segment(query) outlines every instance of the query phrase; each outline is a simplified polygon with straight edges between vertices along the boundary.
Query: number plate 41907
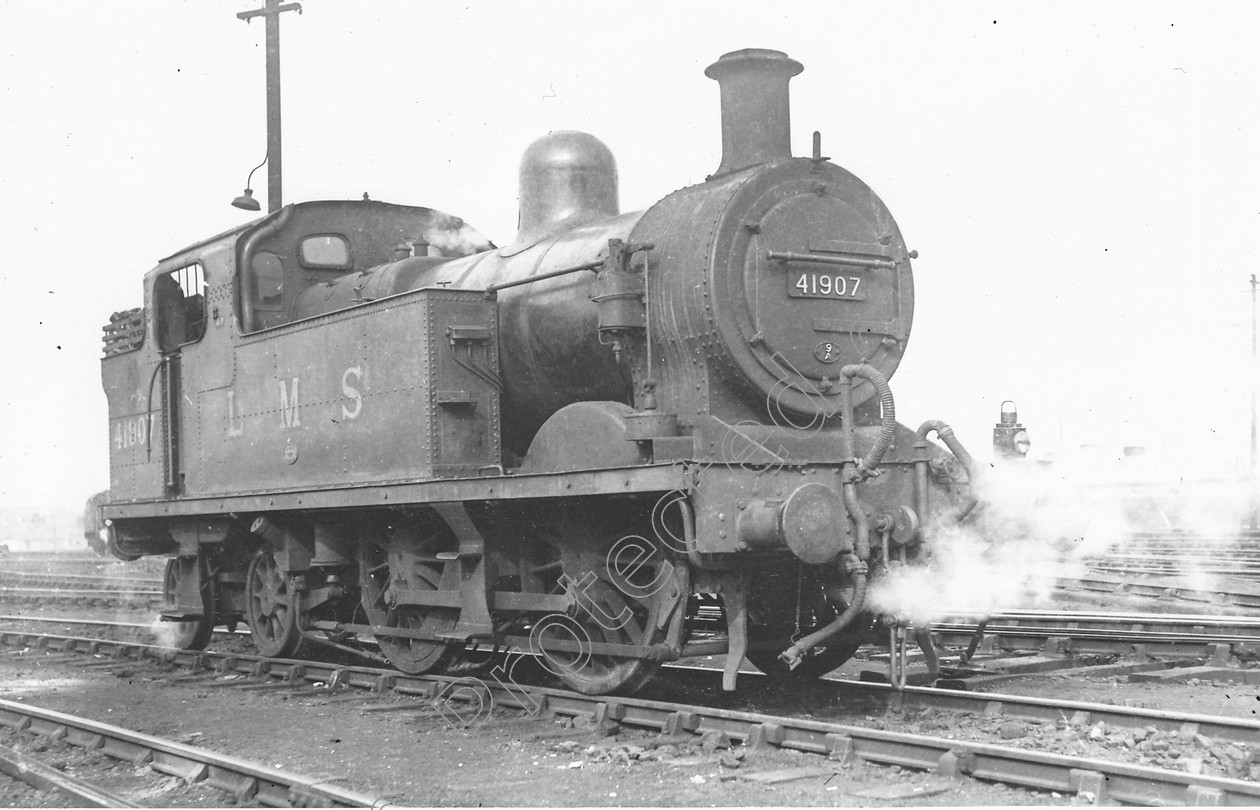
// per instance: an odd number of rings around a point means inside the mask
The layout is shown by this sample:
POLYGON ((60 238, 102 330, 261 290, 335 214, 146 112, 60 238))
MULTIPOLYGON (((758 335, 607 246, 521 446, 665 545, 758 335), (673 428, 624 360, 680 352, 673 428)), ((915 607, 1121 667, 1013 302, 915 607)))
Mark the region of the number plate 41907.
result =
POLYGON ((788 296, 793 297, 842 299, 847 300, 865 300, 865 281, 862 276, 820 271, 791 271, 788 276, 788 296))

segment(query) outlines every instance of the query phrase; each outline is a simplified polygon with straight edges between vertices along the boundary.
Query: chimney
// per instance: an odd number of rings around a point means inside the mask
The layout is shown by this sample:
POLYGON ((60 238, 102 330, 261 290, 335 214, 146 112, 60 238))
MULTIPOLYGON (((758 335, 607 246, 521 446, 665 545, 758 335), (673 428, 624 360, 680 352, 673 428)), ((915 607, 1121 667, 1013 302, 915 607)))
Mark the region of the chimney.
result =
POLYGON ((722 161, 714 176, 724 175, 754 165, 791 157, 788 81, 803 70, 803 66, 780 51, 765 49, 746 49, 725 54, 706 69, 705 74, 720 84, 722 123, 722 161))

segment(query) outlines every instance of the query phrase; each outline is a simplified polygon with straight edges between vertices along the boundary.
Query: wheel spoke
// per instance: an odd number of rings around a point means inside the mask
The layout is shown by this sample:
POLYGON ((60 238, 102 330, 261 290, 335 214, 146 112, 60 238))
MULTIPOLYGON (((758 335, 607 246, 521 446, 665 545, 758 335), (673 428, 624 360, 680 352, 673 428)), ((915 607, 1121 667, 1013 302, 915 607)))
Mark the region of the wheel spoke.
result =
POLYGON ((287 580, 277 565, 270 550, 263 548, 256 552, 247 575, 247 618, 256 646, 263 655, 278 657, 292 657, 301 645, 302 637, 297 611, 293 609, 287 580))
MULTIPOLYGON (((611 582, 601 579, 584 588, 582 600, 578 601, 580 611, 585 602, 587 614, 583 622, 581 612, 577 617, 579 625, 592 642, 646 646, 664 638, 664 630, 656 627, 654 611, 660 607, 653 601, 643 604, 624 594, 611 582), (619 625, 609 621, 607 617, 621 617, 626 609, 632 611, 629 620, 619 625), (594 611, 604 614, 599 621, 594 611)), ((617 691, 632 692, 643 685, 660 664, 641 658, 602 653, 585 656, 578 652, 567 666, 561 665, 556 674, 570 687, 587 694, 602 694, 617 691)), ((581 576, 569 575, 572 582, 583 582, 581 576)))
MULTIPOLYGON (((360 567, 361 603, 371 624, 382 629, 413 630, 428 633, 440 633, 454 628, 458 615, 457 609, 411 605, 390 605, 387 601, 387 592, 391 586, 404 590, 437 590, 441 579, 441 570, 422 560, 432 560, 435 553, 455 548, 453 536, 448 531, 404 525, 386 527, 382 542, 370 544, 363 548, 360 567)), ((392 636, 382 633, 376 637, 383 653, 397 668, 412 674, 439 671, 458 657, 461 651, 458 646, 435 641, 392 636)))

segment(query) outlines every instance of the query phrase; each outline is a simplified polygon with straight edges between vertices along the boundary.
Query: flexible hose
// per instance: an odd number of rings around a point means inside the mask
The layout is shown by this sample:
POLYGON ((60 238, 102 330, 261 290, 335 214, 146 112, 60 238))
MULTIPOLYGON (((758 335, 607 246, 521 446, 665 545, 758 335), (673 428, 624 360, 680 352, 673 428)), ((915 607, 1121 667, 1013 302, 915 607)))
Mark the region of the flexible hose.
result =
POLYGON ((839 617, 831 623, 796 642, 789 648, 778 656, 792 670, 803 661, 805 653, 840 632, 853 622, 862 609, 866 593, 867 581, 865 565, 859 570, 854 572, 855 586, 853 599, 839 617))
POLYGON ((886 378, 879 371, 869 364, 849 364, 840 369, 841 377, 847 379, 859 377, 872 383, 879 397, 881 416, 881 432, 875 444, 864 458, 859 463, 859 471, 865 475, 875 469, 893 441, 896 423, 894 398, 886 378))
MULTIPOLYGON (((925 442, 929 434, 934 432, 960 462, 967 473, 969 482, 974 488, 979 479, 979 467, 957 438, 950 426, 941 420, 928 420, 921 425, 916 432, 916 439, 921 442, 925 442)), ((973 491, 958 507, 954 516, 957 521, 961 521, 972 511, 978 500, 973 491)))

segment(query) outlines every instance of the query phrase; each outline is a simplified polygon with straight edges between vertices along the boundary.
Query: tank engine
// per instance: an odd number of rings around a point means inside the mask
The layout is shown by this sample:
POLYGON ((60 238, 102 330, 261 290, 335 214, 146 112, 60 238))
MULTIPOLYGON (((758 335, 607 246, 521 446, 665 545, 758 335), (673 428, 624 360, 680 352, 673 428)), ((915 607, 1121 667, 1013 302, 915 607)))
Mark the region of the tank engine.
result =
POLYGON ((637 213, 619 212, 615 162, 604 144, 584 133, 556 132, 530 145, 521 163, 519 232, 505 248, 492 245, 461 220, 435 210, 367 201, 298 203, 164 258, 145 278, 145 306, 110 318, 102 370, 110 408, 111 491, 104 509, 111 551, 120 556, 167 555, 165 618, 185 648, 202 647, 215 625, 246 622, 261 652, 286 657, 310 642, 343 647, 370 633, 391 663, 408 672, 462 671, 489 649, 529 650, 570 687, 589 693, 635 690, 663 661, 726 652, 726 689, 744 658, 771 674, 824 674, 888 631, 868 594, 893 567, 924 563, 923 538, 932 520, 959 520, 972 502, 965 482, 973 464, 945 424, 932 421, 913 431, 897 423, 889 381, 906 349, 913 313, 912 254, 887 207, 862 181, 821 155, 791 157, 787 84, 803 67, 778 51, 752 49, 726 54, 705 71, 721 87, 723 156, 714 175, 637 213), (927 441, 935 431, 951 452, 927 441))

